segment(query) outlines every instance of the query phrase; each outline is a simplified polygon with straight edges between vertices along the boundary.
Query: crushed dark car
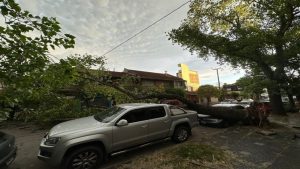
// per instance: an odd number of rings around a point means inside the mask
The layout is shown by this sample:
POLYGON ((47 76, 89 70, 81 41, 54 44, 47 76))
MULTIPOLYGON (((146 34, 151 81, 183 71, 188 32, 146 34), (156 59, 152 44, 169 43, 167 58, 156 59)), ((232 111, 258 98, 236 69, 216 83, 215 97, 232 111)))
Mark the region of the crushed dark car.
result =
POLYGON ((0 131, 0 167, 1 169, 6 167, 12 163, 15 160, 17 152, 17 148, 15 144, 15 137, 13 136, 0 131))
MULTIPOLYGON (((221 128, 228 127, 236 122, 237 121, 232 120, 224 119, 217 118, 210 115, 200 114, 198 114, 198 116, 199 124, 202 125, 212 127, 216 127, 221 128)), ((227 104, 222 103, 224 104, 216 104, 211 106, 214 107, 218 107, 223 108, 221 107, 232 109, 244 109, 246 108, 238 104, 227 104)))

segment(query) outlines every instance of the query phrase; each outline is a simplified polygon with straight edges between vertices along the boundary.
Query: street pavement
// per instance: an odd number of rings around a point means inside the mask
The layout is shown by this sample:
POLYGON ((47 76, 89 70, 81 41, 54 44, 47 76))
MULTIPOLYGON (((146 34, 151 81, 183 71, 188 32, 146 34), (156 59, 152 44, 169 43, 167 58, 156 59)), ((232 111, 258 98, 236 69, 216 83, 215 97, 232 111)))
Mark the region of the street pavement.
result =
MULTIPOLYGON (((233 165, 235 169, 258 169, 262 168, 271 169, 300 169, 300 139, 292 139, 295 133, 299 132, 299 130, 276 125, 271 128, 278 134, 271 136, 265 136, 257 133, 258 128, 251 126, 244 126, 236 125, 224 129, 212 128, 200 126, 193 129, 193 135, 189 141, 205 144, 211 144, 231 152, 235 158, 233 165)), ((0 130, 15 135, 16 137, 16 142, 19 148, 17 157, 14 163, 8 169, 55 169, 40 161, 36 157, 38 150, 39 144, 46 130, 40 130, 34 126, 20 126, 11 125, 0 128, 0 130)), ((117 169, 120 164, 127 163, 142 154, 144 155, 153 151, 162 150, 166 148, 174 146, 174 145, 171 141, 149 146, 141 149, 126 153, 111 158, 100 168, 109 169, 117 169)))
POLYGON ((288 113, 288 115, 286 116, 282 116, 271 114, 269 118, 268 118, 269 120, 278 124, 280 124, 284 126, 295 128, 300 128, 300 113, 288 113))
POLYGON ((257 133, 259 129, 252 127, 242 126, 235 126, 229 128, 222 132, 212 136, 212 138, 207 137, 201 141, 203 143, 212 144, 216 146, 230 151, 234 153, 235 159, 234 164, 234 168, 239 169, 258 169, 262 168, 267 169, 300 169, 300 139, 293 139, 294 135, 297 131, 288 128, 278 127, 272 130, 278 134, 271 136, 267 136, 257 133))

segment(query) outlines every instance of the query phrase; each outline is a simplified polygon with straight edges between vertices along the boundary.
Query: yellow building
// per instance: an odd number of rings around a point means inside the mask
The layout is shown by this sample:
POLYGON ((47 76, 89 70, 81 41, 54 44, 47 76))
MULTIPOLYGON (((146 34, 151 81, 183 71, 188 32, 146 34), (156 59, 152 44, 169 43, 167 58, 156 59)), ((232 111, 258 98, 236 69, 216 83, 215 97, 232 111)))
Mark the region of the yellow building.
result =
POLYGON ((186 82, 187 90, 191 92, 197 91, 200 85, 200 83, 198 73, 197 71, 190 70, 188 66, 185 64, 178 64, 178 66, 182 69, 178 71, 177 76, 185 80, 186 82))

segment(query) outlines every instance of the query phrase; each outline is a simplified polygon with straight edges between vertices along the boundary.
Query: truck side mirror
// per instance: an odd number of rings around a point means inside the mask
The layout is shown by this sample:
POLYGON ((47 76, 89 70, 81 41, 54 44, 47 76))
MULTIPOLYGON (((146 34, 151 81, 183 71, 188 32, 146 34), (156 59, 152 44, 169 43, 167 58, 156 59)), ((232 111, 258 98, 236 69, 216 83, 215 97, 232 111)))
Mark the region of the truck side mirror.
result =
POLYGON ((128 121, 126 119, 122 119, 115 125, 119 126, 119 127, 128 125, 128 121))

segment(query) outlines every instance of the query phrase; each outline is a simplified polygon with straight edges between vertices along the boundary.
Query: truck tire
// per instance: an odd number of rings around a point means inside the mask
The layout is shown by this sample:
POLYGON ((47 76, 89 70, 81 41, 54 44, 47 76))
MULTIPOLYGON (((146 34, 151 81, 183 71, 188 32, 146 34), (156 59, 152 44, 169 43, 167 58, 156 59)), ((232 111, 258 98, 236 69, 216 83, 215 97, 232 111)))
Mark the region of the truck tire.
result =
POLYGON ((186 126, 178 126, 177 128, 176 126, 174 133, 172 137, 172 140, 177 143, 181 143, 186 141, 186 139, 187 141, 190 135, 190 128, 186 126))
POLYGON ((61 168, 64 169, 75 169, 79 168, 90 169, 95 169, 103 162, 104 156, 104 152, 101 147, 95 146, 84 146, 74 150, 67 154, 62 164, 61 168))

